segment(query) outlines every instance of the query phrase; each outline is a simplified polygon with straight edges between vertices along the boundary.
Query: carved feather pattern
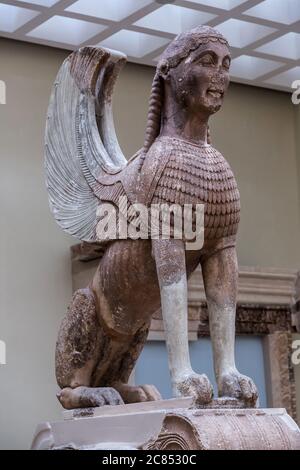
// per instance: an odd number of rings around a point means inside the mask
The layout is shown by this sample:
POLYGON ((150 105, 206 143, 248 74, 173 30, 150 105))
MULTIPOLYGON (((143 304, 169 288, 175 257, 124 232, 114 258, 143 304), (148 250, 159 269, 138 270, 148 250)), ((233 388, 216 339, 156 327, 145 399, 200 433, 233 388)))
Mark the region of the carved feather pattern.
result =
POLYGON ((104 174, 115 174, 127 166, 127 162, 119 147, 115 134, 112 113, 112 97, 113 87, 120 68, 127 59, 123 54, 96 47, 84 47, 73 53, 67 58, 61 67, 54 84, 48 110, 45 138, 45 157, 46 179, 50 207, 57 222, 67 232, 83 241, 96 241, 97 209, 103 198, 116 198, 125 191, 118 185, 106 188, 98 182, 99 177, 104 174), (102 110, 101 116, 96 117, 97 105, 102 110))
MULTIPOLYGON (((205 238, 218 238, 236 233, 239 220, 240 206, 238 189, 230 167, 222 155, 210 146, 196 146, 182 140, 165 137, 160 138, 153 144, 145 158, 146 173, 137 174, 144 165, 136 166, 134 161, 128 164, 119 147, 115 133, 112 112, 112 96, 114 84, 119 71, 126 59, 124 55, 115 51, 92 47, 84 47, 70 55, 62 65, 54 85, 48 111, 46 131, 45 161, 50 206, 57 221, 64 230, 84 241, 102 241, 97 239, 96 228, 98 222, 97 209, 102 202, 109 201, 117 204, 119 197, 127 195, 131 201, 159 203, 194 204, 205 203, 205 238), (137 186, 138 176, 143 183, 137 186), (141 186, 142 190, 135 193, 137 187, 141 186)), ((128 222, 133 217, 128 203, 128 222)))
POLYGON ((162 137, 157 140, 163 140, 169 143, 170 158, 156 187, 152 202, 156 204, 162 203, 173 204, 205 204, 205 213, 204 222, 206 239, 219 238, 236 234, 240 217, 240 196, 234 176, 229 165, 220 152, 210 146, 197 146, 179 139, 162 137))

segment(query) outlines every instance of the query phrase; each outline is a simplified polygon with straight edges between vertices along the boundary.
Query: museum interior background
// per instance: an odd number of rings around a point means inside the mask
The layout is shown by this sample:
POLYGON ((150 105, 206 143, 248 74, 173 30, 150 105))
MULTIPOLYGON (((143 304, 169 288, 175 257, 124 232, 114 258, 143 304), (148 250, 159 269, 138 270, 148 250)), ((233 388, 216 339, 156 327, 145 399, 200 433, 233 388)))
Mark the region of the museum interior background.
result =
MULTIPOLYGON (((52 83, 61 64, 72 48, 54 47, 12 39, 9 33, 0 33, 0 79, 6 83, 6 104, 0 104, 0 156, 1 160, 0 183, 0 339, 6 342, 7 365, 0 365, 0 448, 29 448, 37 422, 60 419, 62 410, 55 396, 57 388, 54 373, 54 351, 58 327, 70 300, 74 285, 80 283, 85 270, 94 268, 73 257, 73 265, 69 248, 77 242, 63 233, 50 213, 44 177, 43 144, 46 112, 52 83)), ((232 167, 239 185, 241 196, 242 212, 238 243, 239 265, 260 272, 272 272, 272 267, 283 278, 289 279, 285 292, 271 294, 287 297, 294 274, 300 267, 300 105, 294 105, 291 100, 291 91, 260 86, 254 81, 244 79, 231 84, 223 109, 211 122, 212 144, 220 149, 232 167)), ((151 65, 129 62, 122 72, 116 87, 114 106, 115 122, 119 141, 126 156, 130 157, 143 143, 148 106, 148 99, 155 68, 151 65)), ((262 406, 271 406, 268 396, 269 367, 265 357, 264 336, 256 333, 239 335, 237 343, 240 370, 254 377, 259 386, 262 406)), ((170 397, 163 335, 153 332, 151 338, 138 364, 134 378, 138 383, 155 381, 165 397, 170 397)), ((190 333, 193 366, 212 375, 211 355, 208 336, 197 339, 197 330, 190 333)), ((294 368, 298 421, 300 421, 300 365, 294 368)), ((261 2, 246 1, 247 7, 261 2)), ((74 2, 57 2, 62 6, 74 2)), ((0 1, 0 31, 2 22, 0 1)), ((264 280, 258 276, 257 285, 264 280)), ((20 7, 22 2, 17 2, 11 2, 20 7)), ((214 1, 201 3, 208 5, 214 1)))

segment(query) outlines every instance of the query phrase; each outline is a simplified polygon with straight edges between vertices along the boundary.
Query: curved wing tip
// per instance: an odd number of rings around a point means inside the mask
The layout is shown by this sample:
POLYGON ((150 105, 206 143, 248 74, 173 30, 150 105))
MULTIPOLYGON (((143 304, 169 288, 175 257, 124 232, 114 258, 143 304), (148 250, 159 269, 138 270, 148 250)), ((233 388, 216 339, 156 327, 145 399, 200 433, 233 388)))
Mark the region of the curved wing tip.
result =
POLYGON ((102 49, 110 54, 111 58, 112 58, 116 60, 125 59, 127 62, 127 55, 124 53, 120 51, 104 47, 101 47, 102 49))
POLYGON ((121 51, 98 45, 97 46, 93 45, 87 45, 89 46, 84 46, 79 48, 79 49, 73 51, 73 53, 85 51, 83 50, 88 49, 92 49, 101 50, 109 54, 110 56, 110 58, 117 60, 115 61, 122 59, 127 61, 127 54, 121 51))

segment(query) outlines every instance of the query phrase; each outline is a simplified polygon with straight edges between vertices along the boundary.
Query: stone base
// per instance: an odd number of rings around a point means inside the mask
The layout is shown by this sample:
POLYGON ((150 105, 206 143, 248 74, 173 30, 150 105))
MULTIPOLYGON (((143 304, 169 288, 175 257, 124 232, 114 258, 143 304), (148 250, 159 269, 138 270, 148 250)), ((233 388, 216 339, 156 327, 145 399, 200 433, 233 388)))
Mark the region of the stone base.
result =
POLYGON ((238 401, 230 399, 215 400, 208 408, 192 408, 192 399, 184 398, 126 405, 112 406, 74 410, 64 412, 64 421, 40 424, 37 428, 32 445, 32 450, 55 449, 100 449, 111 450, 115 449, 156 450, 300 450, 300 429, 284 409, 249 409, 241 408, 238 401))

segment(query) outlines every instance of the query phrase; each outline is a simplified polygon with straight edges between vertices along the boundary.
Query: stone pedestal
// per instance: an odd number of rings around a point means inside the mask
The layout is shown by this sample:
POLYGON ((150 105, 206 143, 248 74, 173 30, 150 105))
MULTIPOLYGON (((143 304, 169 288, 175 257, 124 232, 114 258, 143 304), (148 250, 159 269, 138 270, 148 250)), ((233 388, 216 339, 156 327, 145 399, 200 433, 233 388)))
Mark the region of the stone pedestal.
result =
POLYGON ((65 411, 63 421, 51 423, 43 423, 38 426, 32 444, 32 450, 53 449, 102 449, 111 450, 115 449, 174 450, 244 450, 248 449, 265 450, 300 450, 300 429, 284 409, 242 409, 235 400, 215 400, 210 408, 192 408, 192 400, 188 398, 152 402, 65 411))

